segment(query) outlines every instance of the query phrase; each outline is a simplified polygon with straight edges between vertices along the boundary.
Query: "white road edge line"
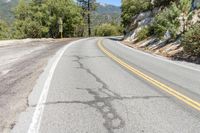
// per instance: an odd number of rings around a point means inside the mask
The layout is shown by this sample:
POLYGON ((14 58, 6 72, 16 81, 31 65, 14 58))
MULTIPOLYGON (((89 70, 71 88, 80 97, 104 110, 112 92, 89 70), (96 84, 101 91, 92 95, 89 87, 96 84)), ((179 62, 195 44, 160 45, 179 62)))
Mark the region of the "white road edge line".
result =
POLYGON ((40 126, 43 113, 45 105, 44 104, 46 101, 48 94, 49 89, 53 75, 58 63, 59 63, 60 60, 66 50, 74 44, 84 40, 87 40, 88 38, 84 39, 83 39, 76 41, 72 42, 66 45, 65 47, 58 51, 54 57, 55 57, 55 61, 51 68, 50 69, 48 76, 46 80, 41 94, 35 110, 33 115, 31 123, 28 130, 28 133, 39 133, 40 126))
POLYGON ((170 60, 164 57, 158 55, 152 54, 154 55, 147 53, 146 53, 142 51, 138 50, 134 48, 132 48, 123 44, 119 42, 116 42, 119 44, 123 47, 133 51, 136 52, 149 56, 154 57, 152 58, 158 59, 162 61, 163 61, 174 64, 175 65, 188 69, 195 71, 196 71, 200 72, 200 70, 192 67, 181 64, 178 63, 170 60))

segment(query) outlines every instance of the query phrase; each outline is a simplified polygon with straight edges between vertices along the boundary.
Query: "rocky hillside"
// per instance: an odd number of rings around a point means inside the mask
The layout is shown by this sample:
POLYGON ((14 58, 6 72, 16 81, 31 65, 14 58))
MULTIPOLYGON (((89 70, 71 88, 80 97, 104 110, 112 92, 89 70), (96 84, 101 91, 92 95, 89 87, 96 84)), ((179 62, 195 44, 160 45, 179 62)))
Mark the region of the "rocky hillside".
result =
MULTIPOLYGON (((194 44, 188 42, 192 38, 191 34, 194 34, 194 32, 200 33, 200 28, 199 31, 194 31, 200 24, 200 11, 199 7, 200 3, 200 0, 196 0, 192 1, 188 0, 182 0, 178 1, 174 0, 174 4, 168 3, 164 5, 160 5, 164 3, 162 3, 158 6, 148 6, 140 8, 138 12, 133 16, 128 19, 127 18, 127 14, 125 2, 124 5, 125 5, 123 15, 126 15, 123 19, 125 27, 125 36, 124 41, 128 45, 132 47, 138 48, 166 56, 176 58, 193 61, 200 63, 199 56, 200 58, 200 51, 195 50, 200 48, 200 40, 193 40, 194 44), (192 27, 197 24, 196 28, 192 27), (184 44, 187 42, 185 46, 184 44)), ((164 0, 162 1, 168 1, 164 0)))

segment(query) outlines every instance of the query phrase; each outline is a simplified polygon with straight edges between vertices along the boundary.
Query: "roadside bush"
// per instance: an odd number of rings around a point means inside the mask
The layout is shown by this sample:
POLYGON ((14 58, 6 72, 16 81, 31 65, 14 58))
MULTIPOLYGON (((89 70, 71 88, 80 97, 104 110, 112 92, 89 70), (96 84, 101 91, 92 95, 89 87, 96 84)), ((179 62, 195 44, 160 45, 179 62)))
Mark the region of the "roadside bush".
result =
POLYGON ((147 27, 143 27, 137 34, 137 37, 138 41, 141 41, 147 38, 152 35, 152 27, 150 26, 145 26, 147 27))
POLYGON ((1 20, 0 21, 0 41, 1 39, 5 39, 9 38, 8 31, 8 27, 7 23, 1 20))
POLYGON ((181 12, 175 3, 173 3, 169 8, 165 8, 162 12, 157 15, 156 15, 155 19, 153 23, 154 33, 157 37, 162 38, 165 34, 168 31, 171 35, 174 40, 177 36, 177 32, 180 26, 180 23, 178 17, 179 17, 181 12))
POLYGON ((197 23, 194 25, 186 32, 184 34, 182 37, 182 39, 181 43, 184 49, 184 52, 191 55, 195 56, 199 56, 200 58, 200 23, 197 23))
POLYGON ((108 23, 104 24, 103 24, 95 28, 95 36, 114 36, 121 35, 121 31, 122 31, 120 27, 120 26, 113 25, 108 23))

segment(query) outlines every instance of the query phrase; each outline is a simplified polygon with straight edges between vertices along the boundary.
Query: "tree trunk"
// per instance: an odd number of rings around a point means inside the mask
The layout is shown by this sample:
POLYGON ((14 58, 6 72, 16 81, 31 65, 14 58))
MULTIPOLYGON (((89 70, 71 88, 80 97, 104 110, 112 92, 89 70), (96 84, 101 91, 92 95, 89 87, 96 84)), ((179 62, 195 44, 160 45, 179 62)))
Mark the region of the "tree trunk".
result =
POLYGON ((91 25, 90 14, 90 9, 91 11, 90 7, 91 9, 90 4, 90 0, 88 0, 88 35, 90 38, 91 34, 91 25))

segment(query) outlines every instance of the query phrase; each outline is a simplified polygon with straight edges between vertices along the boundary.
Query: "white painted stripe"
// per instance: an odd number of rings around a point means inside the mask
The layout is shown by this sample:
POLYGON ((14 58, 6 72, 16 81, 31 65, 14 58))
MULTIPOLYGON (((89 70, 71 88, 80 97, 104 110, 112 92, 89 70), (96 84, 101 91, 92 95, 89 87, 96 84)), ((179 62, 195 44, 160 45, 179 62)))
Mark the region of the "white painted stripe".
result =
POLYGON ((54 63, 51 68, 49 72, 49 74, 46 80, 41 94, 35 110, 34 115, 33 113, 32 121, 28 130, 28 133, 39 133, 40 126, 41 122, 44 109, 45 105, 44 104, 46 101, 48 94, 49 89, 53 75, 58 63, 59 63, 60 60, 66 50, 75 43, 77 43, 81 41, 86 40, 87 39, 80 39, 82 40, 75 41, 69 44, 57 52, 55 56, 55 59, 54 63))
POLYGON ((174 64, 175 65, 188 69, 195 71, 196 71, 200 72, 200 69, 196 69, 196 68, 181 64, 180 64, 177 62, 173 61, 161 56, 153 54, 151 54, 138 50, 134 48, 132 48, 123 44, 119 42, 117 43, 121 45, 119 46, 121 46, 128 49, 138 53, 140 53, 144 55, 146 55, 152 57, 156 59, 160 59, 159 60, 174 64))

